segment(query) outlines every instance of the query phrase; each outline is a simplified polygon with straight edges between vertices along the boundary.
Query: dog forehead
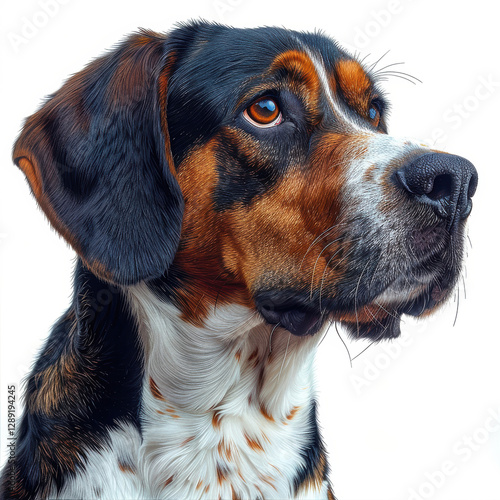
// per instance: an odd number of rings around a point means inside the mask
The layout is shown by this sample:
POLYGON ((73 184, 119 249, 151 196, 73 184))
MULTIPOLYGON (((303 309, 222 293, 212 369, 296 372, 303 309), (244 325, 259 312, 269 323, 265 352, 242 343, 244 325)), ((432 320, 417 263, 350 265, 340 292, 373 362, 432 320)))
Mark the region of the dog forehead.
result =
POLYGON ((189 82, 191 92, 213 90, 214 95, 228 96, 225 91, 234 95, 236 90, 260 76, 265 78, 273 64, 280 55, 289 52, 300 53, 319 62, 329 71, 333 71, 338 60, 352 59, 349 54, 340 48, 334 40, 320 33, 307 33, 271 27, 255 28, 235 28, 210 24, 205 25, 193 25, 173 35, 174 51, 179 54, 179 63, 172 78, 172 85, 185 85, 189 82))

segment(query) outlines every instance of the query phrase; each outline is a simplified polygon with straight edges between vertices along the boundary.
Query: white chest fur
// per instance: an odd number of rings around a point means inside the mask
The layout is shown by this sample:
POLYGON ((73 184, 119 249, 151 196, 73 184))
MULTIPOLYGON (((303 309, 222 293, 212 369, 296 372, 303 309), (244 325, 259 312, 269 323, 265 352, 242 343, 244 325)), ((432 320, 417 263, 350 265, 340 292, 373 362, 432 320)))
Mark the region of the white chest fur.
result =
MULTIPOLYGON (((327 499, 326 484, 316 485, 313 489, 301 490, 294 497, 294 481, 304 464, 301 452, 309 440, 311 406, 314 395, 312 367, 314 352, 320 336, 300 338, 278 328, 274 331, 249 309, 238 306, 217 308, 201 327, 196 327, 181 320, 175 307, 158 299, 147 287, 140 285, 129 290, 129 299, 137 319, 145 353, 145 373, 143 393, 143 440, 131 439, 127 457, 133 462, 130 467, 121 466, 109 471, 121 485, 113 490, 104 483, 100 488, 101 498, 119 498, 116 493, 127 492, 127 498, 182 499, 216 499, 221 498, 262 499, 327 499)), ((120 461, 113 449, 98 460, 105 469, 108 463, 120 461)), ((70 499, 73 489, 68 486, 63 493, 70 499)))

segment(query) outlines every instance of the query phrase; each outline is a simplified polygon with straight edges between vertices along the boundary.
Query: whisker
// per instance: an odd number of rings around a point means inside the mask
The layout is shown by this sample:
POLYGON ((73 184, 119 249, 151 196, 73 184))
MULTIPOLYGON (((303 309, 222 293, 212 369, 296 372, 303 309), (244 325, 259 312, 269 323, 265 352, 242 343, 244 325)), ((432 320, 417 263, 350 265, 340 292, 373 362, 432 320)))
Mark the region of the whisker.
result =
POLYGON ((469 242, 471 249, 473 248, 472 242, 470 238, 469 234, 467 234, 467 238, 469 242))
POLYGON ((375 278, 376 273, 378 269, 378 267, 381 261, 380 257, 377 262, 371 278, 369 286, 371 287, 372 283, 373 283, 373 279, 375 278))
POLYGON ((317 236, 309 246, 304 255, 301 262, 299 269, 300 270, 308 253, 317 242, 324 236, 326 237, 333 229, 335 227, 333 226, 324 231, 318 236, 317 236))
POLYGON ((312 248, 322 237, 326 237, 329 233, 335 229, 344 225, 347 225, 344 223, 340 223, 329 227, 313 240, 313 241, 309 246, 305 253, 300 265, 299 270, 301 269, 305 259, 308 253, 312 248))
MULTIPOLYGON (((332 256, 327 262, 324 269, 320 286, 319 301, 319 307, 321 312, 322 302, 321 303, 322 296, 322 292, 325 279, 327 271, 332 271, 336 269, 340 264, 343 261, 350 256, 353 252, 355 248, 351 248, 343 258, 341 258, 333 268, 329 268, 329 264, 333 259, 343 248, 341 248, 336 252, 332 256)), ((361 238, 357 238, 345 243, 351 243, 359 240, 361 238)))
POLYGON ((368 54, 363 57, 363 59, 359 60, 358 61, 362 66, 364 62, 371 54, 371 53, 368 54))
POLYGON ((347 352, 349 359, 351 369, 352 367, 352 360, 349 349, 348 349, 347 345, 344 340, 339 333, 337 324, 336 322, 334 323, 335 329, 337 334, 344 346, 347 352))
POLYGON ((460 287, 458 287, 457 290, 457 299, 456 304, 457 304, 455 317, 453 325, 453 327, 455 326, 458 316, 459 307, 460 299, 460 287))
POLYGON ((197 304, 194 310, 194 314, 196 314, 196 311, 197 313, 199 307, 206 295, 206 293, 203 293, 198 302, 197 303, 197 304))
POLYGON ((390 51, 390 49, 389 49, 374 63, 368 68, 368 72, 371 72, 376 66, 390 51))
POLYGON ((219 296, 221 292, 221 289, 219 289, 217 293, 215 302, 214 307, 214 313, 216 313, 217 309, 218 302, 219 296))
POLYGON ((383 77, 385 82, 386 80, 387 82, 388 77, 396 77, 407 80, 414 84, 416 84, 416 82, 412 79, 406 76, 398 74, 399 73, 389 72, 384 72, 379 75, 375 76, 377 80, 381 80, 383 77))
POLYGON ((323 335, 321 339, 317 345, 317 347, 319 347, 325 339, 327 335, 329 329, 332 325, 333 324, 333 320, 330 320, 330 324, 328 328, 326 329, 324 334, 323 335))
POLYGON ((273 334, 276 329, 280 324, 280 322, 278 322, 273 328, 270 335, 269 344, 269 353, 273 352, 272 351, 272 338, 273 334))
POLYGON ((373 319, 377 324, 383 328, 385 328, 384 326, 376 317, 370 310, 371 309, 364 309, 371 315, 373 319))
POLYGON ((373 340, 370 344, 359 353, 355 356, 352 358, 352 362, 353 361, 360 356, 370 347, 377 342, 377 340, 373 340))
MULTIPOLYGON (((320 285, 319 300, 319 306, 321 312, 321 304, 322 292, 325 278, 328 267, 330 263, 337 254, 343 250, 343 249, 342 245, 330 258, 327 262, 323 271, 322 277, 320 285)), ((351 250, 346 256, 351 252, 353 251, 351 250)))
POLYGON ((357 296, 359 287, 362 277, 370 262, 370 260, 369 260, 362 271, 358 280, 355 292, 354 301, 356 319, 358 338, 359 336, 360 327, 359 323, 358 316, 357 299, 357 296))
POLYGON ((422 83, 420 79, 413 75, 409 73, 397 70, 391 69, 393 70, 388 70, 384 71, 380 70, 375 74, 388 75, 402 75, 419 82, 422 83))
POLYGON ((395 70, 391 70, 387 73, 390 74, 394 75, 396 74, 405 76, 416 81, 420 83, 422 83, 424 82, 417 77, 409 73, 395 70))
POLYGON ((339 237, 326 245, 321 251, 317 258, 313 268, 311 280, 311 285, 310 296, 311 300, 312 298, 314 283, 314 277, 318 262, 321 257, 321 256, 326 249, 333 244, 339 241, 343 237, 339 237))
MULTIPOLYGON (((224 281, 219 288, 217 292, 217 293, 214 305, 214 314, 217 310, 218 300, 222 290, 226 284, 224 281)), ((220 278, 223 273, 224 272, 220 272, 216 278, 215 277, 215 281, 216 281, 220 278)))
POLYGON ((422 83, 422 81, 416 77, 413 76, 403 72, 393 71, 385 71, 380 73, 377 77, 380 76, 391 76, 400 78, 408 81, 413 84, 416 84, 416 82, 422 83))
MULTIPOLYGON (((405 80, 415 85, 416 85, 416 82, 406 77, 400 75, 394 74, 389 74, 386 76, 391 76, 405 80)), ((387 81, 387 80, 388 79, 384 80, 387 81)))
POLYGON ((397 63, 392 63, 387 65, 383 67, 378 69, 378 70, 373 73, 373 75, 377 75, 381 73, 384 70, 390 67, 394 67, 393 66, 405 64, 404 62, 395 62, 397 63))
POLYGON ((377 301, 373 301, 375 302, 373 303, 379 307, 379 311, 381 309, 385 312, 390 316, 394 318, 395 319, 399 319, 398 316, 397 316, 390 312, 386 309, 379 303, 377 301))

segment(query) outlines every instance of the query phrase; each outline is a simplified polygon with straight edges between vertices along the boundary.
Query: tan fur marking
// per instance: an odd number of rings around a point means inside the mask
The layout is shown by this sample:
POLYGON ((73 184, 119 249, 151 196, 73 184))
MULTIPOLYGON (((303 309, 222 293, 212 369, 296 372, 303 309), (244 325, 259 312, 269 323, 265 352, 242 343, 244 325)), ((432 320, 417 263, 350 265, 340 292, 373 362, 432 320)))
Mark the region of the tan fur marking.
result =
POLYGON ((299 490, 300 492, 311 491, 316 491, 320 490, 325 480, 326 470, 326 457, 324 453, 321 453, 313 473, 305 479, 305 481, 300 485, 299 490))
POLYGON ((287 420, 291 420, 295 417, 296 413, 300 410, 300 407, 296 406, 294 406, 289 414, 288 414, 286 418, 287 420))
POLYGON ((254 368, 258 365, 260 360, 259 361, 258 353, 259 355, 259 350, 257 347, 248 358, 248 363, 254 368))
POLYGON ((273 479, 271 476, 259 475, 259 479, 270 486, 276 491, 277 491, 277 489, 275 485, 273 483, 273 479))
POLYGON ((225 481, 227 480, 226 473, 223 469, 218 463, 216 467, 217 481, 219 485, 219 486, 225 481))
POLYGON ((167 103, 168 83, 176 58, 175 50, 168 55, 166 63, 160 74, 158 81, 160 114, 161 116, 161 124, 163 133, 165 137, 165 152, 170 172, 176 180, 177 178, 177 170, 176 170, 170 146, 170 138, 167 121, 167 103))
POLYGON ((150 390, 154 398, 165 402, 166 400, 161 393, 157 385, 154 380, 150 377, 149 383, 150 385, 150 390))
POLYGON ((52 415, 55 410, 62 404, 71 400, 77 394, 81 391, 82 387, 85 383, 85 375, 78 372, 75 358, 72 353, 65 353, 52 364, 39 373, 35 374, 33 379, 37 388, 30 396, 28 403, 31 411, 40 411, 47 415, 52 415))
POLYGON ((241 500, 241 496, 240 498, 236 493, 232 484, 231 485, 231 495, 232 500, 241 500))
POLYGON ((260 443, 256 439, 250 438, 245 432, 245 438, 247 442, 247 443, 252 450, 258 452, 262 452, 265 450, 264 449, 260 443))
POLYGON ((304 95, 309 102, 307 107, 317 109, 318 102, 321 85, 314 63, 307 54, 295 50, 291 50, 286 52, 279 54, 273 62, 270 68, 270 72, 274 72, 283 69, 288 71, 290 77, 292 88, 296 82, 304 82, 306 89, 295 88, 304 95))
POLYGON ((367 114, 371 96, 371 82, 362 67, 357 61, 344 59, 337 62, 335 69, 335 73, 337 81, 348 104, 353 107, 362 115, 367 114))
POLYGON ((373 164, 369 167, 368 167, 363 175, 363 180, 367 183, 373 183, 374 181, 374 175, 377 168, 377 164, 373 164))
POLYGON ((38 199, 42 196, 42 192, 41 177, 39 170, 36 165, 36 164, 23 157, 18 160, 18 165, 25 175, 30 185, 34 195, 38 199))
POLYGON ((222 418, 222 414, 218 413, 220 412, 215 411, 212 417, 212 424, 214 428, 218 428, 220 427, 220 423, 222 418))
POLYGON ((268 413, 266 408, 262 405, 260 407, 260 411, 263 416, 269 421, 271 422, 275 422, 275 420, 273 416, 268 413))
POLYGON ((136 472, 136 470, 134 466, 133 465, 122 462, 119 459, 118 464, 119 468, 122 472, 127 473, 135 474, 136 472))
POLYGON ((195 439, 195 437, 193 436, 191 437, 190 437, 185 440, 181 443, 181 446, 184 446, 195 439))
POLYGON ((223 455, 228 459, 226 460, 231 461, 232 457, 232 451, 230 445, 226 443, 224 439, 223 439, 219 442, 218 447, 218 452, 219 456, 223 456, 223 455))

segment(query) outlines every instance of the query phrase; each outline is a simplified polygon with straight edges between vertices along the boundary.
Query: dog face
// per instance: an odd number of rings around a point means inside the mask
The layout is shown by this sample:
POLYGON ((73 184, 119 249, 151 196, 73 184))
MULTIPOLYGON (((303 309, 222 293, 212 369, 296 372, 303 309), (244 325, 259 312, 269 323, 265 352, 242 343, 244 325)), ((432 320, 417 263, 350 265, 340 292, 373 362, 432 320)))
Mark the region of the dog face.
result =
POLYGON ((457 280, 461 267, 464 225, 477 183, 476 169, 465 159, 431 150, 415 142, 395 139, 387 134, 387 103, 374 75, 325 36, 269 28, 242 30, 200 22, 180 27, 165 37, 146 32, 136 35, 68 81, 28 122, 15 147, 14 158, 26 174, 34 193, 52 223, 74 247, 86 265, 100 278, 126 286, 145 279, 156 292, 174 302, 189 322, 201 323, 209 310, 219 303, 236 303, 257 309, 266 321, 298 335, 315 334, 328 318, 343 322, 353 335, 377 338, 398 336, 401 314, 421 315, 431 312, 447 299, 457 280))

